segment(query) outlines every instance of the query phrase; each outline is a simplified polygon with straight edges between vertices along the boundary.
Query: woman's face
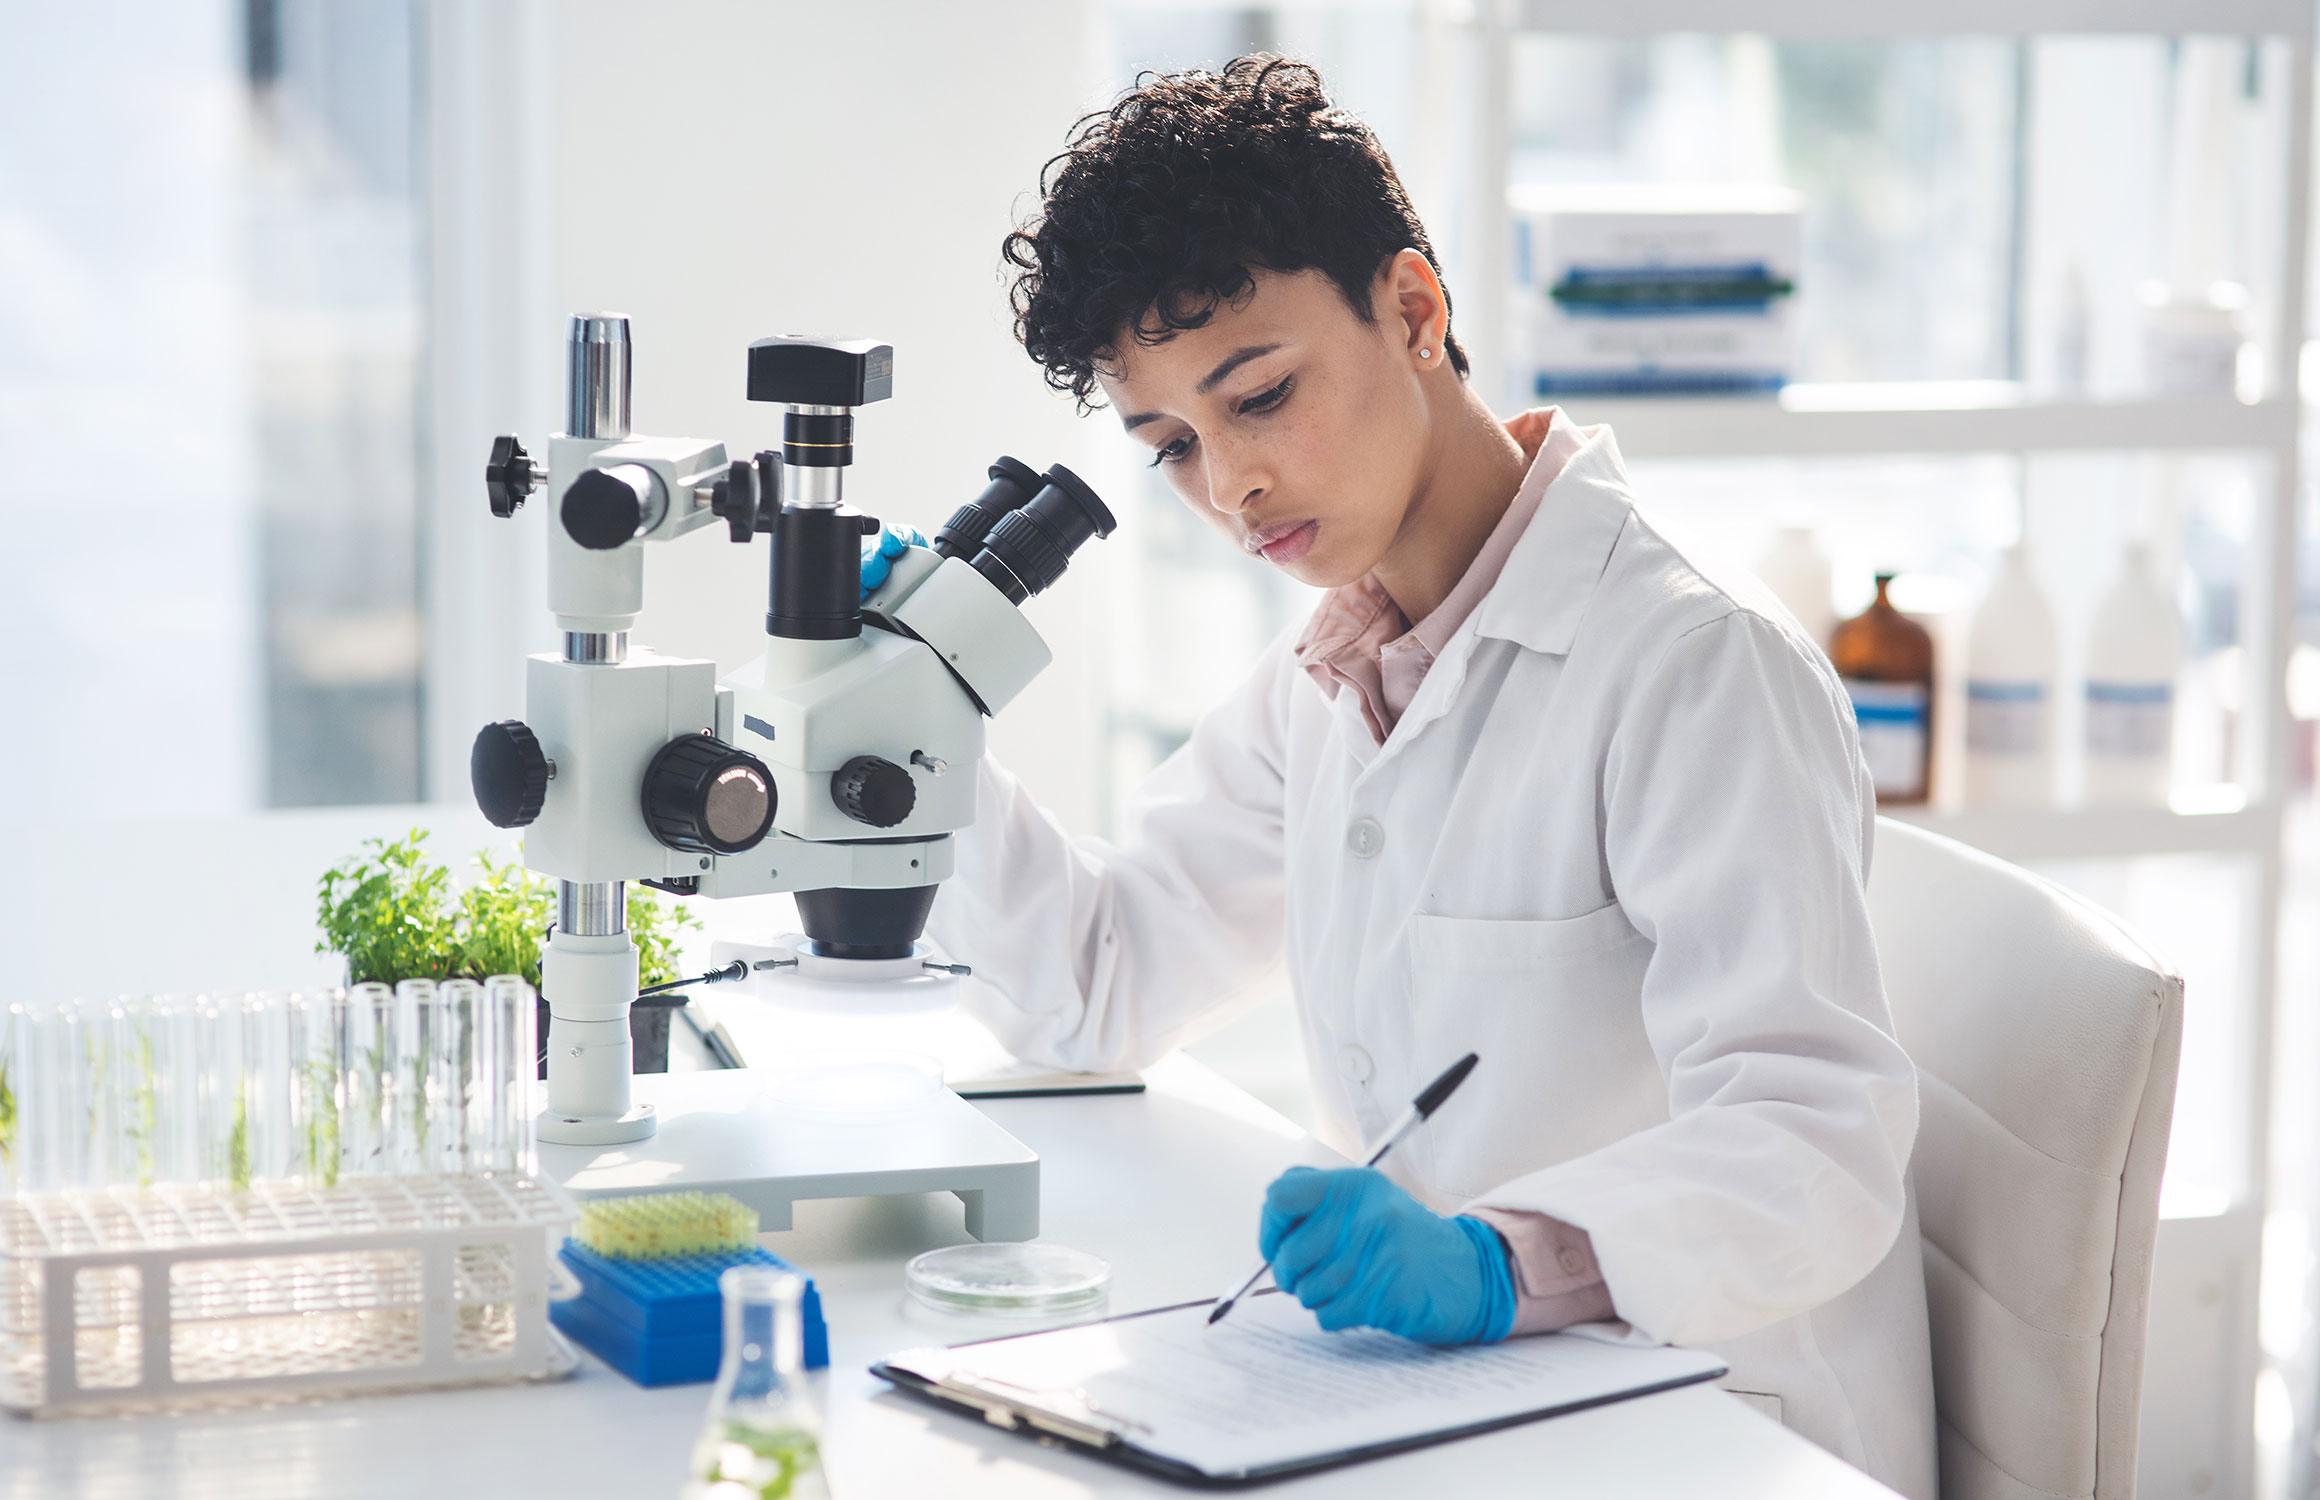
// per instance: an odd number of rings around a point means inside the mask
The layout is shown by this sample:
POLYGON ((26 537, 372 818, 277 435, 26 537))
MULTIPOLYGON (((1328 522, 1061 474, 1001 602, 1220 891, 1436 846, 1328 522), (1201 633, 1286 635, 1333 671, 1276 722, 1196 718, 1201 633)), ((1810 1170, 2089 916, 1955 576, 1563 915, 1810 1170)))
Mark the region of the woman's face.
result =
POLYGON ((1421 258, 1407 251, 1387 267, 1373 290, 1374 323, 1358 317, 1324 272, 1255 272, 1251 293, 1218 307, 1207 324, 1147 347, 1126 339, 1100 384, 1130 435, 1151 448, 1158 466, 1183 501, 1243 549, 1312 586, 1343 587, 1370 572, 1403 532, 1429 458, 1426 380, 1450 379, 1434 321, 1425 316, 1432 276, 1404 264, 1421 258), (1418 295, 1399 283, 1414 277, 1421 283, 1418 295))

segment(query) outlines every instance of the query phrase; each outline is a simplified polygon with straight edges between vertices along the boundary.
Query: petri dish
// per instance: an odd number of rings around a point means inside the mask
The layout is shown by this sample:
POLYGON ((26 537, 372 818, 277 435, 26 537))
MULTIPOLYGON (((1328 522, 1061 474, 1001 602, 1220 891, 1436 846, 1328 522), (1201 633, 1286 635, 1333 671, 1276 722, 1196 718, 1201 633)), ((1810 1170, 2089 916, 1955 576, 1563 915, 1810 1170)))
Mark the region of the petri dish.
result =
POLYGON ((1028 1243, 971 1243, 925 1252, 908 1263, 904 1277, 910 1294, 924 1305, 944 1312, 992 1316, 1045 1316, 1087 1310, 1101 1305, 1107 1297, 1112 1268, 1099 1257, 1063 1246, 1028 1243))

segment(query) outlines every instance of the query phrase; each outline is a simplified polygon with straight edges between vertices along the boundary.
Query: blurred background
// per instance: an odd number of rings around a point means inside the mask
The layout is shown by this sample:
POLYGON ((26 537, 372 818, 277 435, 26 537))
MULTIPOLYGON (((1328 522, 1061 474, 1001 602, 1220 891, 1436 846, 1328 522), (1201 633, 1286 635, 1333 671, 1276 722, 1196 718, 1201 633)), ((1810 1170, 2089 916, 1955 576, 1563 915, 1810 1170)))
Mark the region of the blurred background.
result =
MULTIPOLYGON (((1073 121, 1140 75, 1273 50, 1309 59, 1384 139, 1441 248, 1479 388, 1505 413, 1551 400, 1618 433, 1644 505, 1704 550, 1763 573, 1857 677, 1911 685, 1906 629, 1932 644, 1911 746, 1923 784, 1888 807, 2037 868, 2126 916, 2186 973, 2190 1004, 2158 1270, 2142 1484, 2151 1495, 2319 1493, 2313 1212, 2320 1189, 2320 837, 2311 784, 2320 695, 2320 560, 2300 467, 2317 364, 2307 319, 2311 8, 2276 0, 2150 0, 2131 34, 2097 12, 2073 35, 1992 35, 1900 5, 1660 4, 1607 18, 1567 4, 1027 0, 1009 6, 501 0, 0 0, 12 68, 0 101, 1 629, 15 645, 0 762, 0 887, 21 925, 14 982, 30 994, 310 982, 314 876, 366 835, 425 826, 449 849, 498 845, 470 807, 465 760, 476 725, 521 713, 523 653, 550 647, 537 508, 491 519, 479 472, 495 432, 544 436, 559 420, 563 318, 613 308, 634 319, 636 429, 769 446, 778 414, 742 399, 742 348, 774 331, 873 334, 897 346, 897 398, 861 413, 856 492, 873 512, 932 529, 1003 451, 1087 473, 1123 524, 1030 609, 1059 662, 992 730, 996 751, 1073 830, 1111 832, 1130 791, 1312 596, 1223 547, 1169 496, 1107 416, 1081 420, 1012 345, 997 251, 1073 121)), ((762 559, 700 539, 651 551, 641 641, 733 667, 757 652, 762 559)), ((1294 1119, 1308 1112, 1294 1020, 1276 993, 1193 1049, 1294 1119)))

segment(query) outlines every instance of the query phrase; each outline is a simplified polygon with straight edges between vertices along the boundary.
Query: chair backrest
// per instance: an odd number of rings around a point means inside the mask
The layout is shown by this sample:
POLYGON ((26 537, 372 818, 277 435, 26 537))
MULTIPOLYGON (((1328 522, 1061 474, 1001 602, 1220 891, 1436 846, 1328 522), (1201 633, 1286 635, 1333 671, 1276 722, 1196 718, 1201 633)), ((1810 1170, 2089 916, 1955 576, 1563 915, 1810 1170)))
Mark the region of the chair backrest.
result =
POLYGON ((1923 1238, 1943 1500, 2026 1500, 2033 1495, 2132 1500, 2152 1254, 2180 1050, 2182 980, 2112 916, 2028 872, 1908 824, 1880 819, 1869 887, 1871 911, 1898 1036, 1918 1066, 1921 1118, 1912 1164, 1923 1238))

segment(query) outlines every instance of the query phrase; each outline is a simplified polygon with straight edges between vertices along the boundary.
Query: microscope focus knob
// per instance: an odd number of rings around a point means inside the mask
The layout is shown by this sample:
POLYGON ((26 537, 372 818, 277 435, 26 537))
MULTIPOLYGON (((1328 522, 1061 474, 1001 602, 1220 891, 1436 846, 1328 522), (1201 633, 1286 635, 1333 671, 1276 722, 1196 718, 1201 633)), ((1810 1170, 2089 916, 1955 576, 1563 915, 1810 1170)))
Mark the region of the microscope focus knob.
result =
POLYGON ((834 803, 851 818, 874 827, 887 828, 902 823, 915 807, 915 785, 908 770, 880 757, 865 755, 852 758, 833 773, 831 786, 834 803))
POLYGON ((508 720, 488 725, 478 733, 471 752, 471 781, 477 804, 490 823, 503 829, 527 826, 539 816, 553 768, 534 735, 522 721, 508 720))
POLYGON ((511 518, 530 495, 545 485, 547 475, 534 464, 516 435, 501 435, 494 439, 486 469, 487 494, 493 516, 503 519, 511 518))
POLYGON ((659 751, 649 764, 642 784, 642 809, 648 828, 663 845, 689 853, 737 854, 755 847, 771 829, 778 800, 770 771, 756 756, 728 745, 707 733, 682 735, 659 751))
POLYGON ((588 470, 577 477, 564 493, 559 516, 567 533, 576 543, 591 550, 612 550, 656 528, 667 513, 667 492, 659 479, 646 465, 623 463, 588 470))

